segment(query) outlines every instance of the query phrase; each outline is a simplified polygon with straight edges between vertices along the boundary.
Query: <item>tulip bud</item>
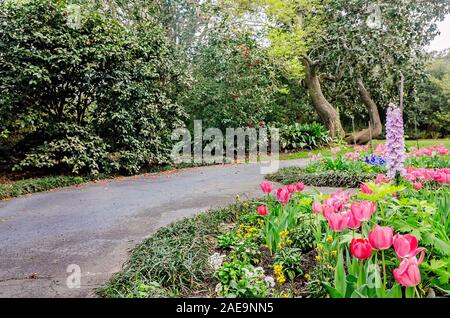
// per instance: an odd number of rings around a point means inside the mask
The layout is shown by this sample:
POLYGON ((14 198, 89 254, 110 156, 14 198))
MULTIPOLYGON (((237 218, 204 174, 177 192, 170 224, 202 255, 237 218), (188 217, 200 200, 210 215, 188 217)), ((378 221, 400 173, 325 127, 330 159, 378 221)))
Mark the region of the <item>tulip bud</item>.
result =
POLYGON ((370 258, 373 250, 369 240, 365 239, 353 239, 350 245, 350 250, 353 256, 360 260, 366 260, 370 258))

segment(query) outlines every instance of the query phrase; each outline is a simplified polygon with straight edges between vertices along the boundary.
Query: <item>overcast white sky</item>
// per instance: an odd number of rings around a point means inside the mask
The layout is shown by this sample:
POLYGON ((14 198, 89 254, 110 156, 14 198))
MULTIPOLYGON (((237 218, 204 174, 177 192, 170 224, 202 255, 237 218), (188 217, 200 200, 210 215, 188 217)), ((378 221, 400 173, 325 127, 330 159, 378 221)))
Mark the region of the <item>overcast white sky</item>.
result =
POLYGON ((429 51, 440 50, 438 51, 445 49, 450 48, 450 15, 447 15, 446 19, 438 24, 439 29, 441 33, 441 35, 439 36, 433 41, 429 47, 429 51))

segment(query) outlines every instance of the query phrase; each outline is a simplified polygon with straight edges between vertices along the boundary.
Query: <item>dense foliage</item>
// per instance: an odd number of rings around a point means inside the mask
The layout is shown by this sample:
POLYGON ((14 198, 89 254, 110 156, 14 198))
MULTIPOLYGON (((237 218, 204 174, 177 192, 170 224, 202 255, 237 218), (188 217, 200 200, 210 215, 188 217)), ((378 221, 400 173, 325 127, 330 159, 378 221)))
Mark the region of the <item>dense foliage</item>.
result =
POLYGON ((83 172, 117 171, 136 172, 145 164, 166 162, 171 147, 170 132, 181 124, 184 114, 180 107, 170 99, 170 91, 176 80, 170 46, 161 28, 148 22, 126 28, 117 21, 100 12, 83 7, 71 5, 64 1, 33 0, 29 2, 5 1, 0 6, 0 44, 1 48, 0 71, 0 85, 2 92, 0 99, 0 127, 2 142, 0 153, 5 161, 15 164, 17 169, 59 168, 78 173, 83 172))

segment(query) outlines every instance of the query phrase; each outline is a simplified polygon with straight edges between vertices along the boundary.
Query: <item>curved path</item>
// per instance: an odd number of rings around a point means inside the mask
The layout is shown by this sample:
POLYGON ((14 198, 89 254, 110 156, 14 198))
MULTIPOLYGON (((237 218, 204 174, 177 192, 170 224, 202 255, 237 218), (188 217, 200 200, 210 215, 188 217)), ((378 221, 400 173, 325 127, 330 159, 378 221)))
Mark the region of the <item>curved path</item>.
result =
MULTIPOLYGON (((0 297, 85 297, 94 296, 93 289, 106 282, 114 272, 119 271, 130 249, 161 227, 181 218, 191 216, 202 211, 234 203, 237 194, 242 198, 252 198, 260 195, 259 184, 264 178, 257 164, 212 166, 179 170, 174 172, 118 179, 105 182, 94 183, 16 198, 8 201, 0 201, 0 297), (68 288, 66 283, 68 275, 67 268, 72 263, 81 267, 81 288, 68 288)), ((305 165, 305 160, 280 162, 282 166, 305 165)))

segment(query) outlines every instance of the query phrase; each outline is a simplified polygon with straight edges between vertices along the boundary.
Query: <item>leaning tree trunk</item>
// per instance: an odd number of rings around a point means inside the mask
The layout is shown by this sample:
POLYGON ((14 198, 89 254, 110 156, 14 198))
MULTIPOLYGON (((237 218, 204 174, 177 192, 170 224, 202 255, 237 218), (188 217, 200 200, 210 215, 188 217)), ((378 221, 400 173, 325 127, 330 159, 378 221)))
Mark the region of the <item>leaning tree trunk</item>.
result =
POLYGON ((317 74, 316 69, 318 62, 313 62, 307 58, 304 58, 304 63, 306 74, 305 80, 313 105, 319 116, 328 129, 332 138, 341 137, 345 137, 345 132, 341 124, 338 112, 328 101, 323 94, 321 86, 319 77, 317 74))
POLYGON ((347 143, 365 144, 369 142, 372 138, 377 137, 382 134, 382 124, 377 106, 371 97, 364 84, 361 78, 357 80, 360 97, 363 103, 366 107, 369 115, 371 126, 364 130, 355 133, 346 138, 347 143))

